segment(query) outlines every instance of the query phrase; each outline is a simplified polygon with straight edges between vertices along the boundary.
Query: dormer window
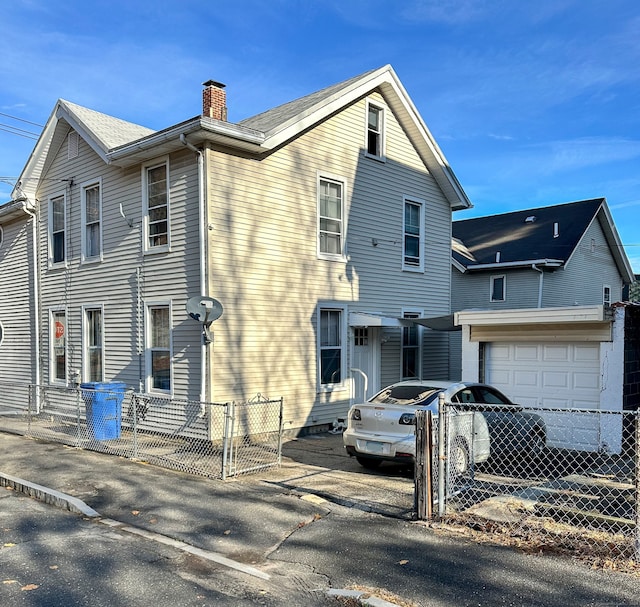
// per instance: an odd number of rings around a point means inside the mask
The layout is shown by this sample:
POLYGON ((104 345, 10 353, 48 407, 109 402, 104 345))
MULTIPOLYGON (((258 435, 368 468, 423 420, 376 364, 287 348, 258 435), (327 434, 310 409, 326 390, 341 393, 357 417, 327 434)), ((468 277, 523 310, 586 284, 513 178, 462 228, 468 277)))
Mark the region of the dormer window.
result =
POLYGON ((384 154, 384 110, 380 107, 368 102, 367 107, 367 130, 366 151, 367 155, 378 158, 382 158, 384 154))

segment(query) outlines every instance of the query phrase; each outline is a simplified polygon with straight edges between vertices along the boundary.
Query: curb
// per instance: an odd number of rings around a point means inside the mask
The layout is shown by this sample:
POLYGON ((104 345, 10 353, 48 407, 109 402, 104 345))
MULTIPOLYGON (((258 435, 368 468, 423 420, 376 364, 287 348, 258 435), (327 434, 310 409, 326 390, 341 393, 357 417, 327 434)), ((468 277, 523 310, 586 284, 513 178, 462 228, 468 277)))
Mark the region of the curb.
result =
POLYGON ((90 518, 100 518, 100 514, 82 501, 66 494, 57 491, 13 476, 0 472, 0 486, 4 487, 8 487, 51 505, 83 515, 90 518))

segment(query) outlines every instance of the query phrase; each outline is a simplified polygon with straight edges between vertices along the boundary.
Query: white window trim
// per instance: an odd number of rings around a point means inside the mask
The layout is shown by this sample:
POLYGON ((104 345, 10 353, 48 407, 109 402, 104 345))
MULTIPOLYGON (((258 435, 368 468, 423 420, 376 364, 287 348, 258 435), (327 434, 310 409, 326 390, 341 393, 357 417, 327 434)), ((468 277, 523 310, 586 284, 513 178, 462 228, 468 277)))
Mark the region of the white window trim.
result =
POLYGON ((82 377, 85 382, 89 382, 89 341, 88 337, 89 333, 89 329, 87 321, 87 311, 100 310, 101 314, 102 332, 102 342, 101 347, 102 351, 101 362, 101 371, 102 381, 104 381, 105 375, 105 329, 104 304, 84 304, 82 307, 82 377))
POLYGON ((492 275, 490 278, 490 289, 489 298, 490 302, 496 302, 494 303, 505 302, 507 299, 506 291, 507 293, 506 275, 502 274, 500 275, 492 275), (501 299, 493 299, 494 287, 494 282, 498 279, 503 279, 503 294, 502 292, 503 298, 501 299))
POLYGON ((164 253, 170 251, 171 245, 171 199, 170 170, 169 157, 144 164, 141 169, 142 173, 142 198, 143 236, 143 254, 149 254, 164 253), (148 202, 148 171, 163 165, 166 167, 167 190, 167 243, 163 245, 151 247, 149 244, 149 225, 148 202))
POLYGON ((339 304, 332 302, 323 302, 317 305, 316 314, 316 327, 317 337, 316 341, 317 355, 317 379, 318 393, 323 393, 344 390, 350 385, 347 379, 347 357, 349 350, 347 322, 348 308, 346 304, 339 304), (341 382, 333 384, 322 384, 321 369, 321 312, 326 310, 331 311, 341 311, 340 341, 341 357, 341 382))
POLYGON ((410 196, 403 196, 402 215, 402 267, 403 271, 414 272, 424 272, 425 258, 425 213, 426 201, 422 199, 410 196), (405 246, 405 239, 406 229, 405 218, 406 216, 405 211, 407 203, 419 205, 420 209, 420 226, 419 239, 420 243, 419 252, 419 261, 418 265, 412 265, 405 262, 406 251, 405 246))
POLYGON ((2 346, 5 336, 5 328, 1 320, 0 323, 0 347, 2 346))
POLYGON ((174 372, 173 349, 173 315, 172 302, 169 300, 153 300, 145 302, 145 392, 150 393, 169 395, 173 396, 174 386, 174 372), (168 390, 153 388, 152 383, 151 331, 151 321, 150 314, 151 308, 168 307, 169 311, 169 349, 170 371, 170 384, 171 388, 168 390))
MULTIPOLYGON (((422 379, 423 359, 423 351, 424 329, 421 325, 417 325, 418 349, 418 358, 417 362, 418 370, 418 379, 422 379)), ((402 308, 402 318, 422 318, 424 313, 422 309, 408 308, 402 308)), ((414 378, 405 378, 403 375, 404 351, 403 340, 405 327, 403 327, 400 342, 400 367, 399 374, 402 379, 416 379, 414 378)))
POLYGON ((102 178, 85 182, 81 184, 81 259, 82 263, 91 263, 103 260, 103 227, 102 204, 102 178), (94 186, 98 186, 99 198, 99 254, 95 256, 87 256, 86 222, 86 191, 94 186))
POLYGON ((66 307, 51 307, 48 312, 49 318, 49 383, 53 385, 67 385, 69 376, 69 342, 68 338, 69 326, 69 315, 66 307), (66 333, 65 338, 65 378, 61 380, 55 377, 55 335, 54 314, 60 312, 64 312, 65 316, 65 329, 66 333))
POLYGON ((612 292, 612 288, 608 285, 603 285, 603 303, 604 305, 611 304, 612 292), (608 302, 605 295, 608 288, 609 295, 608 302))
POLYGON ((316 230, 317 250, 317 258, 330 261, 347 262, 346 250, 347 228, 347 210, 346 206, 347 194, 347 181, 344 177, 324 172, 318 171, 316 181, 317 203, 317 226, 316 230), (342 219, 341 250, 341 254, 332 254, 320 251, 320 195, 321 191, 320 184, 322 180, 338 183, 342 186, 342 204, 341 215, 342 219))
POLYGON ((386 162, 386 112, 384 107, 379 103, 367 99, 365 117, 365 136, 364 149, 366 157, 383 162, 386 162), (368 120, 369 110, 371 106, 379 110, 380 126, 379 132, 380 140, 380 155, 372 154, 368 151, 368 145, 369 125, 368 120))
POLYGON ((0 247, 1 249, 4 242, 4 231, 1 225, 0 228, 0 247))
POLYGON ((67 213, 67 199, 66 192, 60 192, 50 196, 48 199, 48 266, 50 269, 55 268, 66 268, 68 264, 68 251, 67 242, 68 236, 67 213), (54 262, 53 226, 53 201, 62 197, 64 204, 64 260, 60 262, 54 262))

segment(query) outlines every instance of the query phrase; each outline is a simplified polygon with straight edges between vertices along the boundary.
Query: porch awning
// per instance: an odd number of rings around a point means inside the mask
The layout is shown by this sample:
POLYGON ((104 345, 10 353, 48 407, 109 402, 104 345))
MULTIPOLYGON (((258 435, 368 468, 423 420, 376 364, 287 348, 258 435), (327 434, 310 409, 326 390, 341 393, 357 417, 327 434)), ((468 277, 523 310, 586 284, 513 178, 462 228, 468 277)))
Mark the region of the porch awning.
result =
POLYGON ((402 320, 407 321, 427 327, 437 331, 460 331, 462 327, 454 324, 454 315, 452 314, 443 316, 426 318, 404 319, 402 320))
POLYGON ((430 328, 439 331, 456 331, 461 330, 461 326, 454 325, 454 314, 436 317, 422 318, 405 318, 393 317, 363 312, 349 312, 349 326, 354 327, 393 327, 398 328, 410 326, 416 324, 430 328))
POLYGON ((395 327, 399 328, 407 325, 402 322, 405 319, 400 319, 396 317, 392 317, 362 312, 349 312, 349 326, 354 327, 395 327))

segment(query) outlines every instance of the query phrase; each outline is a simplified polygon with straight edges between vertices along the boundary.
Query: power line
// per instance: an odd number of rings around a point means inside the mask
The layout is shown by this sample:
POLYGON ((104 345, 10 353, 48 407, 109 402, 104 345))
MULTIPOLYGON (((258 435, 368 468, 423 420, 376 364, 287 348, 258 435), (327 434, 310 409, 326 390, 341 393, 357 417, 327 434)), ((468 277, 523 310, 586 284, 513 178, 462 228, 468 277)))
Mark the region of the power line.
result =
POLYGON ((0 112, 0 116, 2 116, 7 117, 11 119, 29 124, 42 128, 44 127, 44 125, 26 120, 21 118, 4 113, 0 112))
POLYGON ((39 134, 2 123, 0 123, 0 130, 3 131, 37 141, 39 134))

